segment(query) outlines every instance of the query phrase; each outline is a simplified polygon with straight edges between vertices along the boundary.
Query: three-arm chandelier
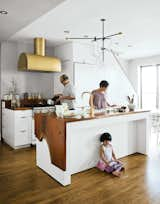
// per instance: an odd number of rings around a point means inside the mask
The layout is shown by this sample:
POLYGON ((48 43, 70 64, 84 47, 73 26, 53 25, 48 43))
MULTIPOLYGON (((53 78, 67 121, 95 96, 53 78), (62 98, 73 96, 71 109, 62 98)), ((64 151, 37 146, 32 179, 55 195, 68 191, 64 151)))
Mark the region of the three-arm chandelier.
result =
POLYGON ((94 42, 101 41, 102 41, 101 52, 102 50, 102 59, 104 62, 105 49, 106 51, 105 44, 105 40, 108 40, 115 36, 121 35, 123 33, 121 32, 120 32, 113 34, 105 36, 104 29, 104 22, 107 20, 105 19, 101 19, 102 25, 102 36, 100 37, 95 37, 97 36, 93 37, 67 37, 66 40, 90 40, 94 42))

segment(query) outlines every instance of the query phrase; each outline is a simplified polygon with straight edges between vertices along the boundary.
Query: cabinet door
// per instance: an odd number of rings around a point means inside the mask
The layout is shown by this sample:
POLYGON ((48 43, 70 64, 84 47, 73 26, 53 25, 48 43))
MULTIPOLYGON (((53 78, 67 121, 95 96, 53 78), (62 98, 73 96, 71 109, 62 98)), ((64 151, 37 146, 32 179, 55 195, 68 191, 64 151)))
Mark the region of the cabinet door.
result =
POLYGON ((7 140, 8 141, 9 140, 8 136, 9 138, 8 131, 8 126, 10 126, 10 123, 8 119, 10 118, 9 115, 9 113, 5 110, 7 109, 2 108, 2 135, 3 139, 7 140))

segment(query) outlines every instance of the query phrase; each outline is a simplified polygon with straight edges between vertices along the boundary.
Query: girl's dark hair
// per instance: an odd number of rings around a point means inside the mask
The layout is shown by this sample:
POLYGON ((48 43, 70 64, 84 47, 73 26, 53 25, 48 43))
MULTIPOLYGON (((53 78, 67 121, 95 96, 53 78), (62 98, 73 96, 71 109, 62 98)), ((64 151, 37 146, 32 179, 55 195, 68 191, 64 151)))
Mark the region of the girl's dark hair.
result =
POLYGON ((109 85, 109 84, 106 80, 102 80, 99 85, 101 87, 105 87, 106 89, 109 85))
POLYGON ((100 142, 104 142, 105 140, 110 141, 112 140, 112 136, 108 133, 103 133, 100 137, 100 142))

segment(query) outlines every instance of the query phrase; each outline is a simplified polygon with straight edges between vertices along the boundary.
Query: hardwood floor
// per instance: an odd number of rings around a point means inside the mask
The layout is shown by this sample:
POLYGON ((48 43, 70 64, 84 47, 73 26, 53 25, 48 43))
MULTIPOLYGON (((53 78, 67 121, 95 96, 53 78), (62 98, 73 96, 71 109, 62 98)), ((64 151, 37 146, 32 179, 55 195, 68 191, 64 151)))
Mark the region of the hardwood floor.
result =
POLYGON ((65 187, 63 187, 41 170, 35 165, 35 148, 30 148, 18 150, 13 150, 5 144, 0 144, 0 204, 28 204, 32 203, 37 204, 106 204, 132 204, 136 203, 143 204, 160 204, 160 158, 157 157, 153 158, 148 158, 145 156, 138 154, 127 157, 122 159, 126 166, 126 173, 120 178, 116 178, 103 172, 101 172, 95 168, 72 176, 72 185, 65 187))

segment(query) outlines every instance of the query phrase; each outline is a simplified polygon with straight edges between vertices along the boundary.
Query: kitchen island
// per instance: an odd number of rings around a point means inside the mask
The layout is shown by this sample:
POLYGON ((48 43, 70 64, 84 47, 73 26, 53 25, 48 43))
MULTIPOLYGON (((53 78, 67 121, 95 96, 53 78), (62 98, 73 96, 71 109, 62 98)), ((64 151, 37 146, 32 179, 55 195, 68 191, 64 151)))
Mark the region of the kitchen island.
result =
POLYGON ((100 134, 107 132, 111 133, 113 139, 112 143, 114 147, 117 157, 121 158, 137 152, 143 154, 148 154, 149 142, 151 126, 150 123, 150 112, 148 111, 139 110, 132 112, 117 113, 105 114, 100 114, 93 117, 88 116, 87 118, 78 117, 76 118, 57 118, 54 113, 46 114, 39 113, 35 115, 35 127, 37 140, 36 151, 36 158, 37 166, 39 167, 56 180, 65 186, 71 184, 71 175, 91 168, 95 167, 99 157, 99 148, 100 144, 99 140, 100 134))

